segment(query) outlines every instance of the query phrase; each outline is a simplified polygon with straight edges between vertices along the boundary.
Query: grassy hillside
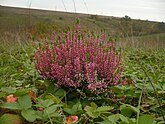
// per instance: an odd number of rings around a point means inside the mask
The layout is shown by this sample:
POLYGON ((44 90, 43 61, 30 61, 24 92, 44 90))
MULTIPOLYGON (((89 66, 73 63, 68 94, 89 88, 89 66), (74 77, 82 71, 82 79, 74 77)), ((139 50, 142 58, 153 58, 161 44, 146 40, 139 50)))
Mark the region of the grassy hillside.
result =
POLYGON ((57 32, 73 28, 73 26, 75 23, 76 18, 79 18, 82 29, 86 30, 95 31, 104 31, 108 32, 109 35, 117 37, 121 37, 140 36, 153 34, 160 33, 165 33, 165 23, 161 22, 154 22, 138 20, 132 20, 130 17, 126 16, 122 18, 113 17, 107 16, 92 15, 75 13, 69 13, 53 11, 36 10, 32 9, 26 9, 18 8, 6 7, 0 6, 0 33, 2 34, 11 33, 15 34, 15 33, 23 35, 24 34, 29 35, 34 38, 34 37, 43 36, 50 34, 54 31, 57 32))

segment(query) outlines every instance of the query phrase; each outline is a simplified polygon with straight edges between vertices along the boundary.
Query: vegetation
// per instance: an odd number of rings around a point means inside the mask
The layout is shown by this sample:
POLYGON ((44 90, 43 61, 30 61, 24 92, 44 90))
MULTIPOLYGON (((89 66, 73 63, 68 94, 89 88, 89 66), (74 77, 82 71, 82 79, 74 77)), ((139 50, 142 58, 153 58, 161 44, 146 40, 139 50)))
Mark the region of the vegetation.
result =
POLYGON ((24 37, 30 37, 36 40, 47 37, 52 34, 53 31, 57 32, 62 31, 66 31, 72 29, 73 29, 74 22, 76 16, 77 17, 81 20, 80 26, 81 25, 82 30, 97 31, 101 31, 99 30, 106 31, 110 36, 114 37, 118 37, 139 36, 150 35, 152 34, 165 33, 165 23, 163 22, 153 22, 141 20, 133 20, 128 16, 126 15, 125 17, 121 18, 105 16, 96 15, 80 14, 69 13, 61 12, 50 11, 38 10, 27 9, 13 8, 0 6, 0 25, 1 29, 0 30, 1 34, 7 33, 8 32, 12 34, 15 34, 15 32, 19 33, 20 35, 24 35, 24 37))
MULTIPOLYGON (((65 21, 71 19, 75 20, 74 15, 66 17, 61 13, 57 17, 58 22, 47 23, 53 18, 48 18, 49 14, 52 14, 52 12, 46 14, 46 10, 44 16, 32 16, 35 12, 30 16, 30 22, 26 20, 20 21, 22 17, 28 17, 24 9, 18 9, 10 8, 12 11, 21 16, 14 17, 5 11, 1 8, 0 24, 4 27, 0 29, 1 33, 0 43, 0 92, 0 123, 11 124, 33 124, 37 123, 42 124, 46 123, 55 124, 69 124, 73 123, 82 124, 92 124, 96 123, 101 124, 163 124, 165 120, 165 102, 164 98, 165 92, 165 64, 165 52, 164 45, 165 39, 164 35, 165 31, 154 28, 155 32, 150 33, 150 27, 147 32, 139 31, 139 35, 131 34, 127 35, 127 33, 123 34, 122 28, 111 28, 105 31, 111 30, 111 32, 101 35, 104 32, 98 33, 107 23, 119 24, 117 20, 121 21, 122 19, 118 18, 114 18, 114 20, 108 19, 108 23, 104 22, 106 17, 95 16, 89 17, 84 15, 80 16, 80 23, 82 28, 76 32, 74 29, 74 21, 72 26, 68 27, 69 23, 65 21), (93 68, 92 61, 96 65, 96 61, 93 61, 88 57, 101 57, 101 53, 106 55, 107 51, 115 52, 115 56, 109 54, 109 58, 106 59, 110 61, 113 57, 121 63, 114 67, 120 70, 119 72, 122 72, 116 85, 112 85, 113 81, 106 88, 105 92, 100 94, 94 93, 86 87, 88 85, 94 81, 92 75, 89 75, 88 71, 92 74, 96 74, 91 71, 93 68), (80 71, 84 71, 83 73, 85 78, 81 82, 84 86, 80 87, 75 87, 67 84, 64 81, 62 85, 57 85, 60 78, 54 78, 46 72, 53 72, 49 66, 52 64, 57 64, 60 68, 60 57, 65 58, 61 64, 66 67, 69 56, 74 63, 70 65, 75 66, 78 59, 72 58, 67 52, 63 46, 67 46, 67 43, 78 43, 73 47, 67 47, 70 49, 79 57, 79 59, 86 55, 85 62, 74 67, 83 66, 80 71), (102 52, 96 55, 93 54, 89 51, 81 56, 81 52, 76 53, 76 48, 81 46, 80 42, 89 44, 78 50, 84 50, 88 49, 95 52, 100 48, 102 52), (113 40, 116 46, 111 47, 107 47, 109 41, 113 40), (85 27, 92 23, 94 26, 91 30, 87 30, 85 27), (101 42, 98 47, 91 43, 95 42, 106 41, 108 42, 101 42), (59 55, 52 48, 60 49, 59 55), (56 25, 60 25, 62 29, 56 30, 56 25), (33 31, 29 29, 29 22, 32 27, 33 31), (117 57, 121 52, 122 59, 117 57), (57 60, 51 57, 56 54, 57 60), (93 32, 99 24, 97 32, 93 32), (64 52, 67 57, 61 57, 64 52), (7 26, 7 22, 11 22, 11 25, 7 26), (113 31, 119 32, 119 37, 116 32, 116 35, 113 31), (105 35, 111 38, 104 38, 105 35), (44 22, 42 18, 46 18, 44 22), (39 24, 39 28, 35 26, 39 24), (20 28, 16 27, 20 24, 20 28), (86 69, 84 65, 88 65, 86 69), (35 18, 38 17, 38 22, 35 18), (124 64, 124 69, 121 65, 124 64), (56 40, 55 37, 55 33, 56 31, 56 40)), ((107 76, 102 73, 111 71, 107 68, 103 68, 99 76, 94 78, 106 81, 107 76)), ((157 22, 139 21, 139 27, 144 27, 143 23, 147 23, 149 25, 154 25, 161 24, 157 22)), ((73 71, 72 73, 68 72, 71 76, 66 75, 73 81, 77 71, 73 71)), ((132 22, 138 22, 138 20, 133 20, 127 17, 123 17, 132 22)), ((95 69, 99 69, 105 63, 101 62, 99 67, 98 64, 95 69)), ((107 64, 106 66, 112 69, 114 65, 107 64)), ((128 28, 128 32, 132 32, 132 28, 128 28)), ((43 11, 36 11, 40 14, 43 14, 43 11)), ((99 86, 94 90, 99 91, 99 86)), ((67 72, 67 68, 61 73, 67 72)), ((32 10, 27 10, 30 11, 32 14, 32 10)))

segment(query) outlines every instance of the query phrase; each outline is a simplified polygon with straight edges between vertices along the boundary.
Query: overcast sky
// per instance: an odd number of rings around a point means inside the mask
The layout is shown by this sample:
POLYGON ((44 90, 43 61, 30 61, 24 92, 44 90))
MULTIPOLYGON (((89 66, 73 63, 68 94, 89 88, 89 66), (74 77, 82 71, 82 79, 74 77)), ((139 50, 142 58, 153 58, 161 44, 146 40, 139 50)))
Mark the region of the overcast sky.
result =
POLYGON ((54 10, 59 11, 71 12, 86 13, 91 14, 106 15, 113 16, 122 17, 126 15, 130 16, 132 18, 139 19, 156 21, 165 22, 165 0, 0 0, 0 4, 2 5, 11 6, 23 7, 27 7, 31 6, 31 8, 46 9, 54 10), (75 5, 74 7, 74 2, 72 1, 75 1, 75 5))

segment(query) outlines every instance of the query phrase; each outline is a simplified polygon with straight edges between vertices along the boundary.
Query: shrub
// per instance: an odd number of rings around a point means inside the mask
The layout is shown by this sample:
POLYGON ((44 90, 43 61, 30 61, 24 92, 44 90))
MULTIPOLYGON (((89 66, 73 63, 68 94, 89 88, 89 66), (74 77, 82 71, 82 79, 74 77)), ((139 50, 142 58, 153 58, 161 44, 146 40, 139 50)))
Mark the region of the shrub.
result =
POLYGON ((100 34, 99 36, 95 36, 86 32, 82 32, 79 30, 74 30, 76 31, 71 31, 65 34, 62 34, 58 36, 56 35, 54 39, 49 45, 48 41, 44 46, 37 49, 35 56, 36 60, 35 63, 38 73, 45 79, 51 80, 57 85, 61 87, 79 89, 83 89, 95 93, 99 94, 99 93, 103 92, 110 86, 118 85, 123 68, 123 66, 121 63, 121 55, 116 52, 114 44, 111 42, 107 42, 105 33, 100 34))
POLYGON ((59 20, 63 20, 63 17, 59 17, 59 20))

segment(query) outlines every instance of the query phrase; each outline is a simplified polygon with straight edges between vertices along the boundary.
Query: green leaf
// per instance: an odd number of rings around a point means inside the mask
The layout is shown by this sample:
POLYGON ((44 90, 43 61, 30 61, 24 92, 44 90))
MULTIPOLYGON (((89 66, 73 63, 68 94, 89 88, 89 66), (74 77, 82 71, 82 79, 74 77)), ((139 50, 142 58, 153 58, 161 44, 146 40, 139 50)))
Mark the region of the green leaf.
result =
POLYGON ((44 109, 44 116, 48 115, 49 113, 49 115, 55 113, 55 111, 56 111, 59 106, 60 108, 60 105, 53 105, 49 107, 44 109))
POLYGON ((75 113, 74 111, 71 110, 73 109, 67 108, 62 109, 66 112, 71 115, 75 113))
POLYGON ((102 106, 97 108, 97 105, 93 102, 92 101, 91 106, 86 106, 84 109, 89 116, 93 118, 97 118, 103 113, 107 113, 108 111, 113 109, 113 107, 111 106, 102 106))
POLYGON ((96 110, 96 111, 101 112, 103 112, 108 111, 113 109, 113 107, 111 106, 100 106, 102 107, 98 107, 96 110))
MULTIPOLYGON (((47 81, 48 85, 47 89, 43 95, 44 98, 47 94, 54 94, 58 89, 59 88, 55 87, 56 86, 52 83, 48 81, 48 83, 47 81)), ((46 82, 45 81, 45 83, 46 83, 46 82)))
POLYGON ((136 124, 136 119, 134 118, 130 118, 128 119, 129 123, 130 124, 136 124))
POLYGON ((11 93, 15 93, 16 92, 16 88, 10 87, 2 87, 1 90, 3 92, 11 93))
POLYGON ((2 98, 6 96, 6 93, 4 92, 0 92, 0 98, 2 98))
POLYGON ((129 117, 133 114, 131 113, 138 113, 139 111, 140 110, 135 107, 128 104, 124 104, 120 106, 121 114, 125 116, 129 117))
POLYGON ((134 112, 139 113, 139 109, 135 107, 128 104, 124 104, 127 106, 131 108, 134 112))
POLYGON ((94 112, 93 113, 93 118, 98 118, 99 117, 101 113, 97 111, 96 111, 94 112))
POLYGON ((22 109, 20 105, 16 102, 7 102, 3 104, 2 107, 5 108, 12 109, 16 109, 21 110, 22 109))
POLYGON ((128 119, 124 116, 121 114, 120 113, 120 118, 123 122, 128 123, 129 123, 128 119))
POLYGON ((58 89, 54 94, 55 96, 60 97, 64 97, 66 94, 65 90, 61 89, 58 89))
POLYGON ((100 124, 113 124, 111 121, 107 120, 100 122, 97 123, 100 124))
POLYGON ((32 89, 22 89, 24 90, 19 90, 15 92, 16 97, 17 96, 19 96, 23 95, 28 94, 28 92, 32 89))
POLYGON ((22 119, 19 115, 11 114, 5 114, 1 116, 0 119, 0 124, 22 124, 22 119))
POLYGON ((142 115, 144 116, 140 116, 138 120, 138 124, 154 124, 154 120, 152 116, 150 115, 142 115))
POLYGON ((130 108, 126 107, 128 108, 122 108, 121 110, 121 114, 127 117, 132 117, 130 116, 134 113, 133 112, 130 108))
POLYGON ((64 111, 67 112, 67 113, 72 115, 77 113, 78 111, 82 111, 82 106, 80 102, 77 102, 76 104, 71 107, 73 108, 64 108, 64 111))
POLYGON ((44 112, 43 116, 44 118, 55 117, 59 117, 59 115, 56 111, 58 106, 56 105, 52 105, 54 106, 49 107, 45 109, 44 108, 44 112))
POLYGON ((96 108, 94 107, 86 106, 84 109, 89 116, 93 118, 95 118, 95 115, 94 117, 93 112, 95 112, 96 108))
POLYGON ((43 119, 43 112, 41 111, 36 111, 36 119, 43 119))
POLYGON ((116 123, 119 119, 120 118, 120 114, 114 114, 110 116, 108 116, 108 118, 112 123, 116 123))
POLYGON ((32 103, 30 98, 29 95, 25 94, 27 95, 20 96, 18 99, 18 102, 22 108, 23 109, 27 109, 32 107, 32 103))
POLYGON ((50 99, 45 99, 47 100, 39 100, 39 104, 42 105, 39 107, 43 107, 46 108, 52 105, 53 103, 54 105, 54 101, 50 99))
POLYGON ((27 110, 23 110, 21 113, 21 114, 27 121, 32 122, 36 120, 36 114, 34 110, 30 109, 25 109, 27 110))
POLYGON ((95 108, 99 107, 93 102, 90 103, 91 107, 95 108))
POLYGON ((80 102, 77 102, 74 106, 73 104, 72 110, 76 112, 79 111, 83 110, 82 109, 82 106, 80 102))
POLYGON ((62 99, 58 97, 51 94, 52 95, 48 95, 44 98, 48 99, 52 99, 55 103, 58 103, 56 104, 63 102, 61 101, 62 99))

